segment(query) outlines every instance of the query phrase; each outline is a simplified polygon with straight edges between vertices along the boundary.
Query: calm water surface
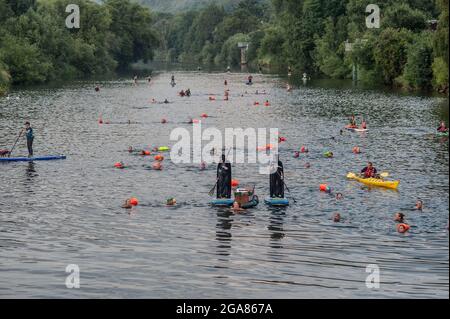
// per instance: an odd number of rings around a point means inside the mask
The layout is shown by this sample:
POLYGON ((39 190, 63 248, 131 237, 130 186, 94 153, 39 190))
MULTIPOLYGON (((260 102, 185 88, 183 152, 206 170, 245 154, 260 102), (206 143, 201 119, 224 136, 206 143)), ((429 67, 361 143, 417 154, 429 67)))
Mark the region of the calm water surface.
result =
MULTIPOLYGON (((35 131, 35 153, 41 155, 64 153, 69 157, 64 161, 0 164, 0 297, 51 298, 329 298, 449 298, 449 257, 447 224, 449 215, 449 158, 448 139, 436 137, 434 132, 439 120, 448 117, 448 100, 438 97, 426 97, 321 85, 300 85, 290 94, 286 93, 284 80, 276 77, 256 75, 252 87, 244 86, 244 74, 212 74, 176 71, 177 87, 169 87, 170 73, 159 73, 150 85, 143 80, 136 88, 127 80, 102 82, 100 92, 95 92, 93 83, 77 83, 58 88, 23 89, 12 92, 9 99, 0 98, 0 148, 10 148, 24 120, 31 120, 35 131), (257 127, 278 128, 287 139, 280 149, 286 172, 286 182, 298 202, 286 209, 272 210, 262 204, 242 215, 231 215, 226 211, 209 207, 208 191, 215 182, 215 166, 199 172, 198 164, 173 164, 167 153, 163 171, 150 170, 152 158, 130 155, 126 150, 131 145, 138 148, 175 144, 168 138, 173 128, 184 127, 192 131, 192 125, 182 124, 190 117, 198 119, 203 112, 209 114, 202 127, 257 127), (381 170, 390 172, 392 177, 401 180, 399 190, 369 189, 345 178, 347 172, 361 169, 369 159, 381 170), (367 117, 370 130, 367 134, 339 133, 351 112, 367 117), (76 264, 80 267, 81 289, 66 289, 67 264, 76 264), (377 264, 380 269, 380 289, 368 289, 365 285, 367 264, 377 264), (407 235, 397 234, 392 218, 395 212, 404 212, 411 229, 407 235), (326 183, 344 195, 343 201, 318 191, 319 184, 326 183), (208 101, 208 93, 223 97, 225 77, 231 91, 230 101, 208 101), (141 204, 130 212, 120 208, 124 199, 136 196, 141 204), (296 159, 291 155, 303 144, 311 151, 296 159), (424 199, 425 207, 423 213, 412 210, 417 198, 424 199), (165 199, 176 196, 179 206, 170 208, 165 206, 165 199), (183 88, 192 90, 191 98, 179 98, 176 93, 183 88), (122 160, 130 167, 124 170, 113 169, 113 163, 122 160), (332 223, 331 215, 339 211, 343 218, 341 223, 332 223), (168 105, 149 103, 151 98, 173 101, 168 105), (266 98, 271 102, 271 107, 253 106, 254 100, 262 103, 266 98), (321 156, 326 149, 335 152, 332 160, 321 156), (352 146, 361 146, 362 155, 351 154, 352 146), (100 113, 104 120, 117 124, 98 125, 100 113), (264 89, 269 95, 254 95, 255 91, 264 89), (162 117, 169 119, 167 124, 159 124, 162 117)), ((268 176, 259 175, 255 164, 233 164, 233 176, 244 183, 255 183, 260 200, 268 194, 268 176)), ((14 155, 27 154, 23 140, 14 155)))

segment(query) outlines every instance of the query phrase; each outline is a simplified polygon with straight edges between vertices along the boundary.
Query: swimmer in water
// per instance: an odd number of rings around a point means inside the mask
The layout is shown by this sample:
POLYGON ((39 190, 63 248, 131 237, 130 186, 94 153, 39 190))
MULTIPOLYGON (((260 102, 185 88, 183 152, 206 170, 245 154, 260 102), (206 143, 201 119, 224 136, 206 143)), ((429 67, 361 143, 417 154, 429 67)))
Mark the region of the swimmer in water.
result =
POLYGON ((231 212, 237 214, 245 211, 245 209, 241 208, 238 202, 236 200, 233 204, 232 209, 231 207, 231 212))
POLYGON ((169 102, 166 98, 163 103, 166 104, 170 103, 169 102))
POLYGON ((394 216, 394 221, 401 223, 405 222, 404 221, 404 217, 406 216, 402 213, 396 213, 394 216))
POLYGON ((200 170, 205 170, 206 168, 206 162, 202 161, 200 165, 200 170))
POLYGON ((336 195, 336 199, 339 200, 343 199, 343 197, 342 193, 337 193, 336 195))
POLYGON ((335 213, 332 218, 334 222, 340 222, 341 219, 341 215, 339 213, 335 213))
POLYGON ((417 200, 416 204, 415 209, 418 210, 422 211, 423 209, 423 201, 421 200, 417 200))
POLYGON ((166 205, 168 206, 172 206, 176 205, 176 199, 174 198, 169 198, 168 200, 167 198, 166 205))
POLYGON ((129 209, 131 209, 133 207, 130 202, 130 199, 127 199, 122 206, 122 208, 129 209))

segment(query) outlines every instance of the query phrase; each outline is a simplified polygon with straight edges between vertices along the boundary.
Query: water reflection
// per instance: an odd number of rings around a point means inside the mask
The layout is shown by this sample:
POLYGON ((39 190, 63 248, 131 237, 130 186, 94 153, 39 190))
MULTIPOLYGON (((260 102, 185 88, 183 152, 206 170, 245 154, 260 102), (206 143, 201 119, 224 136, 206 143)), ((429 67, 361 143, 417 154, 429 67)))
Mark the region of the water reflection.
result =
POLYGON ((38 176, 38 175, 35 169, 35 165, 34 162, 29 162, 28 161, 27 166, 25 171, 26 181, 32 181, 34 177, 38 176))
POLYGON ((273 210, 270 215, 269 220, 269 224, 268 229, 270 232, 271 244, 271 248, 283 248, 281 244, 278 243, 285 237, 285 235, 283 227, 284 223, 284 219, 286 215, 286 213, 284 209, 280 209, 278 210, 273 210))
MULTIPOLYGON (((230 218, 231 214, 227 212, 218 212, 217 215, 216 234, 217 246, 217 252, 216 252, 218 256, 230 256, 231 245, 232 237, 231 231, 232 225, 232 219, 230 218)), ((229 261, 223 258, 219 258, 219 261, 229 261)))

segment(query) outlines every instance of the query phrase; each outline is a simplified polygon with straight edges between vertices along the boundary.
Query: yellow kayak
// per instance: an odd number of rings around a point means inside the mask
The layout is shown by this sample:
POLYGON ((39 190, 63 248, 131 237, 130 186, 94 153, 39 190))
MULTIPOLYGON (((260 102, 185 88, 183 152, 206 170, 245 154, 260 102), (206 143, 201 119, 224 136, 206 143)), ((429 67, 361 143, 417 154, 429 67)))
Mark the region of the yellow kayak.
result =
POLYGON ((375 178, 361 178, 357 176, 357 175, 353 173, 348 173, 347 178, 355 180, 366 185, 382 187, 392 189, 397 189, 400 182, 401 181, 389 181, 381 179, 375 178))

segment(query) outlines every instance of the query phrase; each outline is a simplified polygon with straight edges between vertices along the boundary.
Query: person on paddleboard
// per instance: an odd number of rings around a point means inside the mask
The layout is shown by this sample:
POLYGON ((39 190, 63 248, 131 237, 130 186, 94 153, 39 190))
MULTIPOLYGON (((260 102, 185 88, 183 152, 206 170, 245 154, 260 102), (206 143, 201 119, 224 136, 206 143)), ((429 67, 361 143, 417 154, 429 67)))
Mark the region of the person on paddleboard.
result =
POLYGON ((217 169, 217 199, 226 198, 228 199, 231 198, 232 183, 231 164, 227 162, 226 163, 226 158, 224 154, 222 154, 222 159, 220 163, 218 164, 217 169))
POLYGON ((443 133, 448 132, 448 128, 446 126, 444 121, 441 121, 441 122, 438 128, 437 129, 438 132, 442 132, 443 133))
POLYGON ((364 178, 379 178, 378 174, 377 173, 377 169, 374 167, 373 166, 372 162, 368 162, 368 165, 364 168, 361 171, 361 176, 364 178))
POLYGON ((28 153, 29 153, 28 157, 32 157, 33 155, 33 143, 34 137, 33 130, 30 123, 29 121, 25 122, 25 134, 27 145, 28 153))
POLYGON ((270 197, 273 198, 284 198, 284 170, 282 162, 281 162, 278 157, 278 164, 274 173, 270 174, 270 197))

